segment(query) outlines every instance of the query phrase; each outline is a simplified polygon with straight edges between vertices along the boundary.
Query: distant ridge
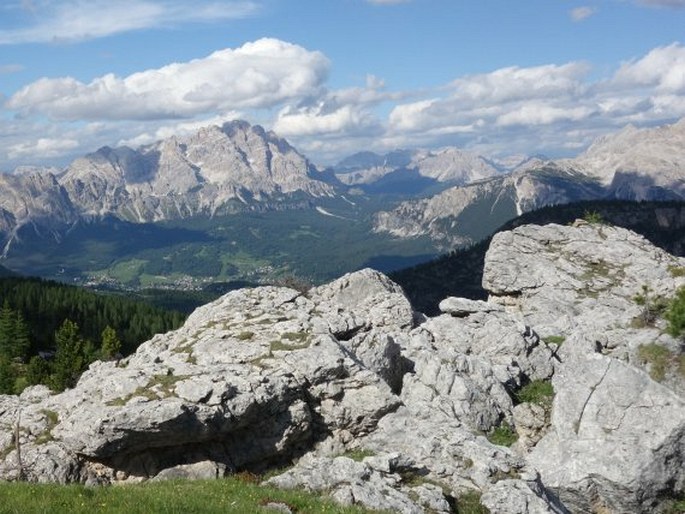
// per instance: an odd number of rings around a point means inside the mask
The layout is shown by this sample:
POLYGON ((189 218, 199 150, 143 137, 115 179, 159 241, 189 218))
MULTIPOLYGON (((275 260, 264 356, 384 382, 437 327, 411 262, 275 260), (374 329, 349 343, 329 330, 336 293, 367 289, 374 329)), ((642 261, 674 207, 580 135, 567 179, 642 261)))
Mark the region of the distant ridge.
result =
POLYGON ((685 118, 677 123, 656 128, 640 129, 630 126, 616 133, 598 138, 588 150, 574 159, 548 160, 532 159, 508 174, 454 186, 430 197, 405 201, 391 210, 378 212, 375 219, 375 230, 405 239, 427 234, 445 250, 477 241, 504 222, 523 213, 546 206, 592 200, 685 201, 685 118))

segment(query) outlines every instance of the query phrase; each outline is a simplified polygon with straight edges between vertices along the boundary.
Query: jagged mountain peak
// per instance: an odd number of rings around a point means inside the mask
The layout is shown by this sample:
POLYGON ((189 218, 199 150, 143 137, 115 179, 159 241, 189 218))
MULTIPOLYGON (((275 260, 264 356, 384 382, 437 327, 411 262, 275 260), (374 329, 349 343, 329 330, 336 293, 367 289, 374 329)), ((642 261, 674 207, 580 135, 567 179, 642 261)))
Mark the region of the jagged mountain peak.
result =
POLYGON ((26 167, 13 174, 0 175, 0 232, 7 237, 21 224, 33 220, 57 221, 69 224, 83 217, 112 215, 128 221, 146 222, 234 212, 243 204, 261 202, 263 208, 292 200, 301 206, 303 199, 332 195, 335 191, 329 177, 319 172, 308 159, 275 133, 241 119, 222 124, 203 127, 188 135, 174 136, 135 148, 128 146, 104 146, 75 160, 61 171, 55 169, 26 167))
POLYGON ((228 207, 233 201, 246 202, 247 198, 264 201, 272 197, 300 192, 313 196, 332 195, 332 187, 316 177, 316 168, 284 139, 258 125, 251 125, 241 119, 222 124, 203 127, 189 135, 182 137, 175 136, 135 149, 123 146, 115 148, 104 147, 73 162, 59 180, 84 212, 90 214, 112 214, 135 221, 152 221, 189 216, 202 213, 212 215, 228 207))
POLYGON ((682 181, 682 175, 685 168, 685 118, 677 123, 650 128, 638 128, 632 125, 628 125, 618 132, 597 138, 585 152, 575 159, 570 160, 577 167, 608 185, 617 179, 617 175, 629 173, 641 177, 647 177, 654 187, 669 187, 682 181))
POLYGON ((335 169, 339 180, 348 185, 369 185, 382 191, 384 184, 406 183, 412 180, 417 188, 425 187, 427 183, 466 184, 498 174, 501 170, 487 159, 473 152, 455 147, 443 147, 438 149, 396 150, 383 156, 370 152, 360 152, 341 161, 335 169))

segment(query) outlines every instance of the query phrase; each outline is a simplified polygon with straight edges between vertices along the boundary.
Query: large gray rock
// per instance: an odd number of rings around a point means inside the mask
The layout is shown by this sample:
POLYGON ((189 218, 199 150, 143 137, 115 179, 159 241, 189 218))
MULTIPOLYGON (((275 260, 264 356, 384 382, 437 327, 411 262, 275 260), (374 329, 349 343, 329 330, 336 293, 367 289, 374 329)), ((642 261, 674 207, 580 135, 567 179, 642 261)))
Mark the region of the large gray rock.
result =
MULTIPOLYGON (((368 508, 408 514, 420 514, 424 512, 423 508, 411 499, 412 488, 406 487, 403 492, 400 487, 401 477, 393 467, 381 466, 381 470, 373 467, 372 462, 358 462, 343 456, 333 458, 317 457, 306 457, 301 460, 297 467, 267 481, 269 484, 288 489, 303 488, 313 491, 330 492, 331 496, 339 502, 346 505, 360 504, 368 508)), ((449 513, 449 505, 441 494, 438 503, 429 496, 429 502, 436 503, 439 508, 438 513, 449 513)))
POLYGON ((589 512, 604 509, 617 512, 653 512, 663 498, 676 495, 684 489, 685 410, 683 378, 673 363, 659 383, 649 376, 650 367, 641 360, 639 348, 657 344, 670 354, 674 364, 682 353, 682 345, 663 333, 663 321, 655 320, 655 326, 644 326, 644 305, 634 299, 640 294, 648 305, 659 296, 673 297, 677 288, 685 285, 685 280, 672 271, 684 265, 684 261, 657 249, 640 236, 623 229, 584 223, 575 228, 550 225, 544 227, 526 226, 495 236, 487 254, 483 282, 491 293, 491 301, 499 304, 539 332, 542 339, 555 340, 555 373, 552 381, 555 393, 550 424, 534 414, 532 406, 518 406, 514 412, 514 420, 523 438, 519 447, 532 449, 526 461, 540 471, 543 483, 554 490, 569 509, 575 512, 589 512))
POLYGON ((673 494, 674 489, 682 491, 685 485, 685 405, 682 397, 654 381, 644 372, 616 359, 598 354, 592 354, 561 366, 553 380, 556 395, 552 419, 552 428, 529 455, 528 462, 539 470, 546 485, 554 490, 568 508, 575 512, 596 510, 599 505, 617 512, 650 512, 656 507, 659 496, 673 494))
MULTIPOLYGON (((20 422, 23 471, 29 480, 52 479, 56 481, 85 480, 93 462, 109 468, 109 476, 100 470, 99 481, 154 476, 164 469, 206 460, 224 463, 229 469, 262 466, 277 459, 288 459, 327 434, 342 432, 352 438, 371 432, 381 417, 397 408, 400 402, 384 379, 395 375, 400 355, 389 335, 412 322, 412 310, 398 287, 376 272, 362 271, 357 278, 344 278, 315 292, 316 302, 291 289, 267 287, 233 292, 214 303, 197 310, 178 331, 154 337, 130 357, 119 362, 95 363, 84 373, 76 387, 56 396, 43 397, 30 389, 23 398, 6 397, 0 420, 3 434, 10 434, 16 422, 20 422), (337 315, 378 336, 336 339, 328 321, 337 315), (32 455, 54 447, 68 457, 56 459, 56 470, 49 473, 32 465, 32 455), (348 300, 374 290, 374 301, 391 303, 396 310, 386 316, 348 300), (410 317, 397 317, 401 310, 410 317), (367 290, 353 292, 363 285, 367 290)), ((8 454, 1 471, 5 477, 15 476, 19 467, 11 436, 3 435, 3 447, 8 454)))

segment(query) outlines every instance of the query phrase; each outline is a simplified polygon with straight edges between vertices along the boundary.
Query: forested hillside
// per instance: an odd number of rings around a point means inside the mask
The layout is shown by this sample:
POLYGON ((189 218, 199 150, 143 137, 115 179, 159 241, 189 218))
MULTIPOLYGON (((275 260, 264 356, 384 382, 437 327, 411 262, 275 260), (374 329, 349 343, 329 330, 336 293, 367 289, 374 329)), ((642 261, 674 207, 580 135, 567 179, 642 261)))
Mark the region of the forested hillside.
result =
POLYGON ((56 390, 71 386, 89 363, 97 359, 108 359, 133 352, 138 345, 156 333, 165 332, 180 326, 185 316, 178 312, 165 310, 120 296, 99 294, 81 288, 33 278, 15 277, 0 277, 0 389, 0 393, 19 393, 26 385, 44 383, 56 390))

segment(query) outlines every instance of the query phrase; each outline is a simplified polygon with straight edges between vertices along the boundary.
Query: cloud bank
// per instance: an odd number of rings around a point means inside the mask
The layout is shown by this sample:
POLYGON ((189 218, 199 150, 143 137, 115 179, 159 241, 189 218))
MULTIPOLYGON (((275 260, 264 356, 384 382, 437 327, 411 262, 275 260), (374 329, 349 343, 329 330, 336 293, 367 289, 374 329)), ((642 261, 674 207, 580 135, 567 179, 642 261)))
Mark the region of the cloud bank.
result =
POLYGON ((111 74, 99 77, 87 84, 70 77, 54 79, 43 78, 22 88, 9 99, 5 107, 25 115, 43 115, 55 120, 141 120, 186 118, 227 109, 263 108, 317 93, 327 77, 329 62, 323 54, 306 50, 299 46, 273 39, 261 39, 238 48, 218 51, 206 57, 184 63, 176 63, 121 78, 111 74))
POLYGON ((510 66, 479 74, 462 76, 434 89, 418 91, 393 91, 381 78, 370 76, 359 86, 335 90, 327 85, 332 63, 320 52, 276 39, 261 39, 236 48, 219 50, 203 58, 143 71, 124 77, 105 75, 84 83, 71 78, 41 79, 24 87, 5 102, 5 119, 14 116, 13 122, 0 125, 0 155, 15 161, 55 157, 71 152, 88 152, 103 144, 125 143, 134 146, 239 117, 275 130, 319 163, 331 163, 349 153, 366 149, 385 151, 400 147, 455 145, 494 155, 533 152, 564 155, 587 145, 597 136, 630 123, 639 125, 670 122, 685 115, 685 47, 678 43, 652 49, 646 54, 624 62, 603 76, 597 77, 590 63, 579 61, 528 67, 510 66))

